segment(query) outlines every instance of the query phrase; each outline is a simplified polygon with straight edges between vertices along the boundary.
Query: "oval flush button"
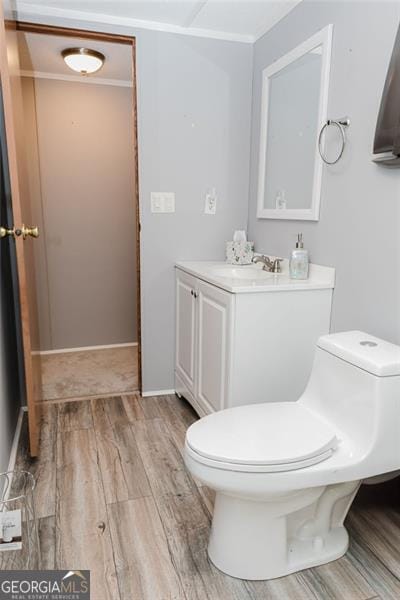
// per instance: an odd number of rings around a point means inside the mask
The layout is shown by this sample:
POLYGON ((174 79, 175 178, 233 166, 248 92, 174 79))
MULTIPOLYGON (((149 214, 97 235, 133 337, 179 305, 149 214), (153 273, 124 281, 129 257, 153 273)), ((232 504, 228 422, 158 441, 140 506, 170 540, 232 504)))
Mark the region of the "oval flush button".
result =
POLYGON ((378 344, 374 342, 366 340, 360 342, 360 345, 370 347, 376 347, 378 344))

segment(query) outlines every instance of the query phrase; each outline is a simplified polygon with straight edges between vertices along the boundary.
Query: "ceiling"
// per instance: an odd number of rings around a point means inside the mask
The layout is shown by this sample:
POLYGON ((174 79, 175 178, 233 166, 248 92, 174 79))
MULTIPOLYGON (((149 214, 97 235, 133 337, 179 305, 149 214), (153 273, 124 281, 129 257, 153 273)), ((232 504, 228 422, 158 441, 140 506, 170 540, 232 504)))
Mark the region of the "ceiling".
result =
POLYGON ((129 45, 90 40, 90 48, 99 51, 105 55, 106 59, 102 68, 96 73, 84 78, 70 69, 65 63, 61 56, 61 51, 68 47, 88 46, 88 42, 78 38, 23 32, 18 33, 21 69, 26 74, 31 73, 41 77, 56 75, 66 79, 72 79, 84 81, 114 81, 120 84, 131 85, 132 77, 132 53, 129 45))
POLYGON ((40 16, 46 17, 46 22, 53 18, 75 21, 89 21, 106 25, 115 25, 125 28, 141 28, 173 32, 182 34, 252 43, 272 27, 295 7, 302 0, 125 0, 16 0, 17 14, 20 20, 38 20, 40 16))

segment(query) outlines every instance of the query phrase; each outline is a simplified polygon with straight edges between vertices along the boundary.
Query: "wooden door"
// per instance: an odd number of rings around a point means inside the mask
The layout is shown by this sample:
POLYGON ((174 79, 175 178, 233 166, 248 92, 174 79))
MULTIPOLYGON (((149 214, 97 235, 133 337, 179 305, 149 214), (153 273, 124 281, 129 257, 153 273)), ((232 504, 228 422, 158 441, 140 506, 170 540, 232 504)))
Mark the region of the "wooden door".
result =
POLYGON ((228 390, 229 369, 233 304, 233 295, 220 289, 199 280, 198 284, 197 309, 198 328, 197 361, 198 370, 197 375, 197 399, 208 412, 221 410, 225 407, 228 390))
POLYGON ((195 363, 195 343, 196 321, 196 300, 195 293, 197 279, 177 269, 176 274, 176 325, 177 329, 176 334, 176 370, 178 375, 186 385, 189 391, 194 393, 195 363))
MULTIPOLYGON (((24 142, 24 121, 18 52, 17 35, 14 21, 5 21, 0 2, 0 81, 3 100, 3 106, 8 164, 13 222, 1 223, 1 226, 11 230, 15 227, 17 235, 9 231, 9 236, 14 238, 17 262, 19 297, 18 310, 21 321, 21 333, 23 349, 23 362, 26 398, 25 398, 28 409, 30 452, 33 457, 38 454, 39 441, 40 405, 36 402, 41 399, 41 374, 39 334, 35 279, 34 251, 35 239, 29 235, 21 235, 22 226, 33 226, 30 203, 28 180, 26 169, 24 142)), ((1 243, 7 238, 2 238, 1 243)))

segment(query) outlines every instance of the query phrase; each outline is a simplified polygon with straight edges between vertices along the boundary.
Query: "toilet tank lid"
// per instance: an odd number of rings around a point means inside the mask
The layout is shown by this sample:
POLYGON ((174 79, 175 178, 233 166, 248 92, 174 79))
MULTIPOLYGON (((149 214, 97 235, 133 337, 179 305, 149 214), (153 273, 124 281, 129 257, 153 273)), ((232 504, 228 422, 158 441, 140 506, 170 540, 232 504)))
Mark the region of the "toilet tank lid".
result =
POLYGON ((349 363, 367 371, 372 374, 380 377, 400 375, 400 346, 385 341, 360 331, 348 331, 322 336, 318 341, 317 346, 322 349, 344 360, 349 363))

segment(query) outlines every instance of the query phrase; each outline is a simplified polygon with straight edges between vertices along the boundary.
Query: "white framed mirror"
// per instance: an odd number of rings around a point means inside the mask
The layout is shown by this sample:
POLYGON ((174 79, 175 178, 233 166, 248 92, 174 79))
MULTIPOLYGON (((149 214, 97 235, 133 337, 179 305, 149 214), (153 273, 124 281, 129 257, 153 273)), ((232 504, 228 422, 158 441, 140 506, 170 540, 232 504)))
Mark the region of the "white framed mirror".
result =
POLYGON ((328 25, 265 69, 262 74, 261 120, 257 217, 275 219, 318 220, 320 209, 321 183, 323 163, 318 151, 318 134, 327 118, 328 94, 333 25, 328 25))

